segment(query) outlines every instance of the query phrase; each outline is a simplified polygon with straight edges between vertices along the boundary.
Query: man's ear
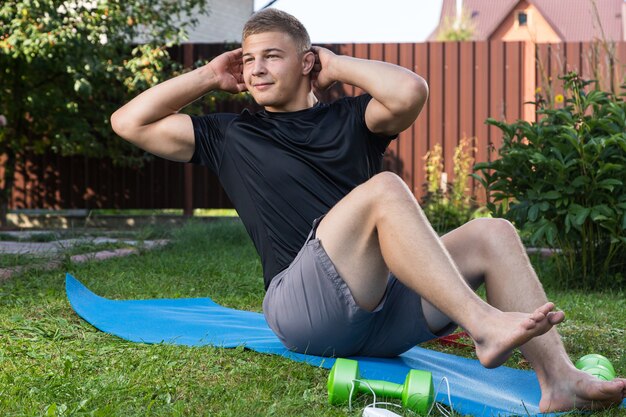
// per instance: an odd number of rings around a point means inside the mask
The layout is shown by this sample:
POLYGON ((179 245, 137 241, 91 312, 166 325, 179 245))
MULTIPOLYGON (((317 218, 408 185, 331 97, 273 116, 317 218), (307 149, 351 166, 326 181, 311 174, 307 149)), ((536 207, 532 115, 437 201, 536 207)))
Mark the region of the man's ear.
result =
POLYGON ((303 68, 302 74, 305 75, 309 75, 311 72, 314 66, 316 58, 314 53, 312 51, 308 51, 303 54, 302 61, 302 70, 303 68))

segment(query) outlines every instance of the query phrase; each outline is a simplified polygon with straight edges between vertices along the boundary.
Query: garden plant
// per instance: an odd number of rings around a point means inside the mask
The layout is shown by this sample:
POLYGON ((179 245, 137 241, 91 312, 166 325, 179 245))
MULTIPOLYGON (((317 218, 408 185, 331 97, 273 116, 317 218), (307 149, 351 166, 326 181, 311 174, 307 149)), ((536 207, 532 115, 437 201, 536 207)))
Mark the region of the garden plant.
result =
POLYGON ((498 159, 474 165, 480 175, 474 175, 487 191, 489 208, 493 215, 511 220, 529 239, 531 244, 551 247, 557 251, 553 259, 560 284, 570 287, 599 288, 622 287, 626 281, 624 273, 626 269, 626 104, 622 98, 594 88, 595 82, 580 78, 575 72, 563 76, 565 95, 556 97, 557 105, 547 102, 538 92, 536 101, 538 120, 532 123, 522 120, 510 123, 489 119, 488 123, 498 127, 503 132, 503 142, 498 159))
POLYGON ((472 145, 473 138, 463 137, 455 148, 453 156, 453 180, 449 182, 444 169, 443 150, 440 144, 435 144, 431 150, 426 154, 424 168, 426 176, 426 182, 424 186, 425 193, 421 201, 421 206, 430 223, 439 234, 443 234, 456 228, 474 218, 484 216, 485 212, 484 207, 479 207, 470 193, 469 181, 474 161, 473 153, 474 149, 472 145))

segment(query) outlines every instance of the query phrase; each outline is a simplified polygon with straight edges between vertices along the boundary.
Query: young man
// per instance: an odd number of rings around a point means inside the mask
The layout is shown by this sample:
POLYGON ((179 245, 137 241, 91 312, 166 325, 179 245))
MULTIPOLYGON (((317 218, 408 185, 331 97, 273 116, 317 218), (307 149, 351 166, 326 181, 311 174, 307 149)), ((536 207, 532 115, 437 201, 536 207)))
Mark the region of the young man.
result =
POLYGON ((414 122, 429 95, 425 80, 410 71, 391 64, 339 56, 326 49, 311 46, 307 32, 297 19, 271 8, 254 14, 244 28, 242 48, 220 55, 205 66, 149 89, 118 110, 112 117, 113 129, 122 137, 151 153, 173 160, 206 164, 216 173, 235 206, 262 259, 266 291, 263 309, 268 323, 288 348, 313 354, 342 356, 353 355, 393 356, 460 325, 473 337, 480 362, 489 368, 501 365, 518 346, 535 369, 543 391, 540 407, 543 411, 607 407, 621 402, 625 394, 625 379, 604 383, 574 368, 554 327, 565 318, 547 299, 514 229, 508 222, 496 219, 475 220, 439 239, 431 228, 410 191, 396 174, 380 173, 383 153, 391 140, 414 122), (256 113, 214 114, 194 118, 177 112, 213 89, 235 93, 247 90, 264 110, 256 113), (356 86, 369 93, 359 97, 341 99, 327 106, 318 102, 312 88, 323 89, 338 81, 356 86), (472 292, 483 283, 486 287, 489 305, 472 292))

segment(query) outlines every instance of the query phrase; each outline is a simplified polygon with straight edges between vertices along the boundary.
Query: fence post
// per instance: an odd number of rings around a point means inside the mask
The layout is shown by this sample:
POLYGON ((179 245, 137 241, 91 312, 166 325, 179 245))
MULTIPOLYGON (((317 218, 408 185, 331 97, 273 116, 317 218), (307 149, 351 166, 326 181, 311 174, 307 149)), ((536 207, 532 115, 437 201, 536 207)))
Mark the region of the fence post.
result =
MULTIPOLYGON (((189 217, 193 216, 193 166, 187 162, 184 166, 184 185, 183 192, 184 196, 183 207, 183 214, 185 217, 189 217)), ((184 66, 190 69, 193 65, 193 60, 194 44, 188 43, 183 45, 183 54, 184 66)))

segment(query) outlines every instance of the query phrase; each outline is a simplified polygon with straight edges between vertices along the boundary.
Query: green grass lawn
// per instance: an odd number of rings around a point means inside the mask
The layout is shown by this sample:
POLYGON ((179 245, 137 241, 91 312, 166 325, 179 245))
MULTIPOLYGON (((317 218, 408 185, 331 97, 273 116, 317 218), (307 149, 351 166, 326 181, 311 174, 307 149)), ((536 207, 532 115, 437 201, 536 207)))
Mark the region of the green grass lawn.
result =
MULTIPOLYGON (((274 356, 260 354, 242 349, 227 349, 135 344, 101 333, 75 315, 66 300, 64 290, 64 269, 47 272, 29 272, 0 284, 0 416, 44 415, 57 416, 323 416, 359 416, 370 398, 360 398, 354 410, 327 405, 326 382, 328 371, 274 356)), ((149 231, 150 235, 170 236, 174 242, 168 247, 125 258, 67 266, 68 270, 97 294, 111 298, 128 299, 207 296, 228 307, 260 311, 263 295, 262 271, 254 249, 240 223, 234 219, 210 223, 191 223, 177 230, 149 231)), ((568 321, 561 325, 561 332, 573 359, 591 351, 610 357, 619 375, 626 373, 626 298, 624 292, 612 294, 563 291, 548 288, 549 297, 568 313, 568 321)), ((506 364, 515 367, 526 367, 518 354, 506 364)), ((624 411, 613 410, 594 414, 601 416, 626 415, 624 411)), ((471 356, 471 351, 446 349, 456 354, 471 356)), ((439 345, 430 344, 433 348, 443 350, 439 345)))

